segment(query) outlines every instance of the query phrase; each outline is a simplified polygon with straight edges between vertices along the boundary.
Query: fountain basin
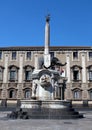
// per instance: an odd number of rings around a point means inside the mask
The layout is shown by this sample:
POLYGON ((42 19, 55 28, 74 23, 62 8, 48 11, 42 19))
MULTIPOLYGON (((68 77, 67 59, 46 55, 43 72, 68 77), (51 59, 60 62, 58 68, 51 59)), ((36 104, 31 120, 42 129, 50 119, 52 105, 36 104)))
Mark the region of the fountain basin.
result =
POLYGON ((21 107, 22 109, 29 108, 27 109, 34 108, 52 108, 57 109, 58 108, 59 109, 66 108, 71 106, 71 103, 69 101, 61 100, 21 100, 21 107))
POLYGON ((16 112, 13 112, 9 115, 8 116, 9 118, 16 119, 18 118, 23 119, 72 119, 83 118, 83 115, 79 114, 79 112, 77 112, 71 107, 71 103, 69 101, 59 100, 55 100, 49 101, 51 100, 46 101, 36 100, 21 100, 21 105, 20 109, 15 111, 16 112))

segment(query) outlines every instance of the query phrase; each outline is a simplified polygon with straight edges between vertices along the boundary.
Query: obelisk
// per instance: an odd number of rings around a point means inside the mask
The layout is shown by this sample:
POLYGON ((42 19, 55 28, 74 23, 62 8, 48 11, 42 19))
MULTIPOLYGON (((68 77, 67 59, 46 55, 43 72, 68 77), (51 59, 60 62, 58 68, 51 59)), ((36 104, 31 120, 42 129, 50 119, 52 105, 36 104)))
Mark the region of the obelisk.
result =
POLYGON ((44 54, 44 65, 47 69, 51 64, 51 59, 49 51, 50 41, 50 26, 49 22, 50 20, 50 16, 48 15, 47 14, 46 19, 45 32, 45 41, 44 54))

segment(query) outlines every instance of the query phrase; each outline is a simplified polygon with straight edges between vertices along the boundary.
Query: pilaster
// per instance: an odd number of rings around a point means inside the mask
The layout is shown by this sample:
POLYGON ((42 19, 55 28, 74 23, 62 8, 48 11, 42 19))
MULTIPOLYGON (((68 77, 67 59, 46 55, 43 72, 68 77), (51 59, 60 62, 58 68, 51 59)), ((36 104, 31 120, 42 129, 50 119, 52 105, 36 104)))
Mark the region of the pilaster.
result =
POLYGON ((23 54, 21 52, 19 55, 19 78, 18 82, 21 83, 23 82, 23 54))
POLYGON ((20 85, 20 82, 17 86, 17 90, 18 88, 17 93, 17 99, 22 99, 23 97, 23 84, 21 83, 20 85))
POLYGON ((5 53, 4 64, 4 69, 5 67, 3 77, 3 83, 7 83, 8 81, 8 60, 9 62, 8 57, 8 53, 5 53))
POLYGON ((82 83, 86 83, 87 82, 86 79, 86 70, 85 57, 85 53, 82 53, 81 56, 82 68, 82 83))
POLYGON ((86 83, 82 83, 82 90, 83 88, 82 95, 82 100, 87 100, 88 99, 88 95, 87 84, 86 83))
POLYGON ((35 54, 35 61, 34 66, 35 64, 35 70, 38 70, 39 68, 38 56, 39 55, 35 54))
POLYGON ((67 79, 67 83, 70 83, 70 54, 68 52, 66 55, 66 64, 67 62, 66 67, 66 74, 68 81, 67 79))
POLYGON ((7 99, 8 95, 7 92, 8 84, 7 83, 3 83, 2 85, 2 89, 1 98, 3 99, 7 99))

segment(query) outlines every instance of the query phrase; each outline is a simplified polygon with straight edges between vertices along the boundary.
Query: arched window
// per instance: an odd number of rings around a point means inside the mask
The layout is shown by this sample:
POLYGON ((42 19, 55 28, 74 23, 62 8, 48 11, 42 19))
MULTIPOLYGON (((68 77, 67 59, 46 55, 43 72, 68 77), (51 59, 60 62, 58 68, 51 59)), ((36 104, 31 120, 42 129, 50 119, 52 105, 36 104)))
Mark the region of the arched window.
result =
POLYGON ((9 98, 16 98, 16 94, 15 89, 10 89, 9 92, 9 98))
POLYGON ((34 68, 31 66, 28 65, 24 67, 25 77, 25 81, 30 81, 32 78, 32 73, 34 68))
POLYGON ((82 95, 82 94, 81 90, 77 89, 76 89, 74 90, 73 91, 73 98, 76 99, 81 99, 82 95))
POLYGON ((18 69, 20 69, 16 66, 12 65, 13 66, 9 66, 9 79, 10 81, 14 81, 18 80, 18 69))
POLYGON ((26 89, 24 92, 24 98, 29 99, 31 98, 31 93, 30 89, 26 89))

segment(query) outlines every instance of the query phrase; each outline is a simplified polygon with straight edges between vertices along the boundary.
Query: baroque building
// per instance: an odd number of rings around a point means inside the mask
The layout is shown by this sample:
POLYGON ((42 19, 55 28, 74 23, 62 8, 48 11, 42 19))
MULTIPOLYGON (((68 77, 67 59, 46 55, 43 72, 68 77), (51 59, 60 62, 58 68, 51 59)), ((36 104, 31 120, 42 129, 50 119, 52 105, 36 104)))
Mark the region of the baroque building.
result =
MULTIPOLYGON (((38 56, 40 65, 39 68, 40 68, 43 62, 44 48, 45 47, 40 47, 34 46, 36 47, 10 47, 0 48, 0 104, 2 105, 5 100, 9 106, 10 105, 12 104, 16 105, 18 100, 23 99, 31 99, 32 91, 32 79, 31 75, 34 69, 34 66, 37 66, 37 63, 35 63, 35 57, 38 56)), ((59 67, 53 69, 58 69, 62 75, 62 77, 67 77, 67 80, 66 80, 64 85, 58 88, 58 90, 56 94, 57 98, 58 99, 62 99, 71 100, 73 105, 86 105, 91 106, 92 104, 92 47, 78 46, 77 47, 69 46, 63 47, 65 46, 56 46, 54 47, 50 47, 50 51, 51 57, 57 57, 62 63, 62 64, 66 62, 66 66, 64 66, 60 68, 59 67), (61 95, 61 91, 64 91, 64 95, 61 95)))

